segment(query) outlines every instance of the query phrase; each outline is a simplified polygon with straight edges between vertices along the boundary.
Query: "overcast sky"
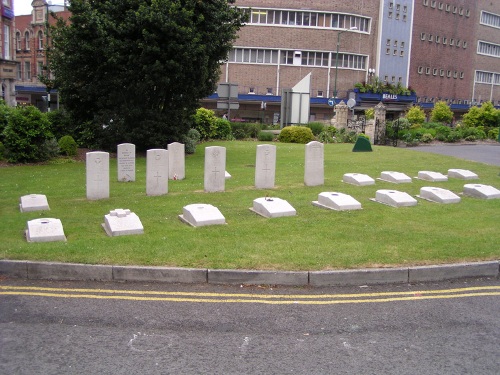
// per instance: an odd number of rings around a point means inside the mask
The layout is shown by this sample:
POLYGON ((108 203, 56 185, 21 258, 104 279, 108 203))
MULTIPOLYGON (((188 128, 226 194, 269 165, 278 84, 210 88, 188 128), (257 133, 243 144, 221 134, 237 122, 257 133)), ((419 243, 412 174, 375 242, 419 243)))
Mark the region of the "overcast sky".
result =
MULTIPOLYGON (((32 8, 31 6, 32 0, 14 0, 14 9, 15 15, 22 15, 31 14, 32 8)), ((63 5, 65 1, 61 0, 52 0, 51 3, 54 4, 59 4, 63 5)))

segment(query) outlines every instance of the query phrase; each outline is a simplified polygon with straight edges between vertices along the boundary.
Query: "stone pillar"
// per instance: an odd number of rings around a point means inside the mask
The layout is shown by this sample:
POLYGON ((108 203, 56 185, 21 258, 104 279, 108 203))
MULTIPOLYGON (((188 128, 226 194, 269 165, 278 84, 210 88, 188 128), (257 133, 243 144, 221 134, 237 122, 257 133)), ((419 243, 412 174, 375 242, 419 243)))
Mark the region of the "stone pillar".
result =
MULTIPOLYGON (((374 123, 375 125, 378 119, 380 126, 379 124, 378 134, 385 134, 386 129, 385 127, 386 115, 387 107, 381 102, 374 107, 374 123)), ((373 139, 374 141, 375 139, 375 134, 373 139)))
POLYGON ((335 118, 336 120, 335 125, 336 129, 347 128, 348 113, 349 109, 347 105, 342 101, 337 105, 335 107, 335 111, 336 113, 335 118))
POLYGON ((371 143, 373 144, 374 142, 375 123, 375 122, 374 118, 370 120, 366 120, 365 131, 365 136, 366 134, 369 138, 371 143))

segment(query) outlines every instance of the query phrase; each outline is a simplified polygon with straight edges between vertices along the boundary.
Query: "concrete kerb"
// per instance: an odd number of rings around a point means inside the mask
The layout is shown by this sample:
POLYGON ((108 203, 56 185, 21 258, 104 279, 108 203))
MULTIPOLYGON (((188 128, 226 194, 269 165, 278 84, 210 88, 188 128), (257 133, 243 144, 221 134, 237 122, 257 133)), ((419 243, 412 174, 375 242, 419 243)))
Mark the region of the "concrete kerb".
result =
POLYGON ((411 283, 485 277, 500 278, 500 261, 495 261, 395 268, 362 269, 327 271, 270 271, 248 270, 222 270, 164 267, 148 267, 76 264, 70 263, 23 261, 10 260, 0 260, 0 275, 17 278, 40 280, 121 281, 137 281, 179 283, 191 283, 265 285, 304 286, 344 286, 411 283))

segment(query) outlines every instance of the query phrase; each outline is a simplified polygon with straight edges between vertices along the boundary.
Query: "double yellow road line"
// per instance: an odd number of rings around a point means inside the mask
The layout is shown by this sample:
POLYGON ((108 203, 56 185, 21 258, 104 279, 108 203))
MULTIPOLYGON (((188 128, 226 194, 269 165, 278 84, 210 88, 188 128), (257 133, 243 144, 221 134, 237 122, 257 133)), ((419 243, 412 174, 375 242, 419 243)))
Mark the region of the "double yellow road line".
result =
POLYGON ((361 293, 349 294, 283 294, 225 293, 181 292, 98 289, 81 289, 16 286, 0 286, 0 296, 19 296, 65 298, 114 300, 166 302, 201 303, 248 303, 278 305, 298 304, 303 305, 327 305, 365 303, 377 303, 403 301, 413 301, 435 299, 447 299, 477 297, 500 296, 500 286, 490 286, 435 290, 408 291, 402 292, 361 293))

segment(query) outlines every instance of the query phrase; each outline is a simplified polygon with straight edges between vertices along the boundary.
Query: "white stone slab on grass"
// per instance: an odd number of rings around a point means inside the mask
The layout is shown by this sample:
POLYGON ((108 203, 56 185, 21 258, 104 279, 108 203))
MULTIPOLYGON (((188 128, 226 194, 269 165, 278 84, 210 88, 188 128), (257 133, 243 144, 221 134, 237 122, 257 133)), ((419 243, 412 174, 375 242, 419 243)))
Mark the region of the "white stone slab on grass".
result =
POLYGON ((347 173, 343 175, 343 182, 358 186, 362 186, 373 185, 375 184, 375 180, 369 176, 365 174, 355 173, 347 173))
POLYGON ((442 173, 430 171, 419 171, 418 174, 418 179, 434 182, 441 182, 448 181, 448 177, 442 173))
POLYGON ((225 179, 229 179, 233 177, 232 176, 229 172, 225 171, 225 179))
POLYGON ((109 153, 97 151, 95 152, 88 152, 86 155, 86 191, 87 199, 92 200, 106 199, 110 197, 109 168, 109 153))
POLYGON ((226 224, 225 218, 217 207, 209 204, 191 204, 183 207, 183 214, 178 216, 183 222, 195 227, 205 226, 212 225, 219 225, 226 224))
POLYGON ((270 189, 274 188, 275 184, 276 155, 276 146, 267 144, 257 145, 256 150, 255 181, 255 188, 260 189, 270 189))
POLYGON ((110 213, 104 216, 104 221, 103 226, 107 234, 112 237, 117 236, 139 234, 144 234, 144 229, 139 217, 128 209, 116 209, 109 212, 110 213))
POLYGON ((473 172, 469 170, 459 169, 449 169, 448 172, 448 177, 453 178, 465 180, 469 180, 478 179, 478 175, 473 172))
POLYGON ((318 195, 318 201, 312 201, 313 205, 320 207, 339 211, 350 210, 357 210, 362 209, 361 203, 349 195, 337 192, 323 192, 318 195))
POLYGON ((459 196, 449 190, 437 187, 423 187, 420 189, 420 193, 419 197, 423 199, 438 203, 447 204, 459 203, 462 200, 459 196))
POLYGON ((185 179, 185 145, 181 143, 177 142, 172 143, 168 144, 168 148, 169 156, 168 154, 169 162, 169 166, 168 170, 170 180, 181 180, 185 179))
POLYGON ((411 183, 412 179, 408 176, 405 174, 401 172, 389 171, 382 171, 379 179, 384 181, 398 184, 403 183, 411 183))
POLYGON ((204 192, 221 192, 225 191, 226 167, 226 147, 218 146, 205 147, 204 174, 204 192))
POLYGON ((146 163, 146 194, 149 196, 160 196, 168 193, 168 181, 169 155, 167 150, 163 149, 151 149, 147 150, 146 163))
POLYGON ((50 218, 42 218, 38 219, 35 219, 27 222, 26 236, 27 242, 47 242, 66 241, 66 239, 63 228, 62 223, 60 219, 50 218))
POLYGON ((410 196, 408 193, 394 190, 380 189, 376 193, 375 201, 384 204, 394 207, 406 207, 413 206, 417 205, 417 200, 410 196))
POLYGON ((324 184, 324 146, 322 142, 312 141, 305 145, 305 158, 304 181, 305 186, 318 186, 324 184))
POLYGON ((253 206, 250 210, 264 217, 268 218, 272 218, 288 216, 296 216, 296 210, 285 200, 279 198, 273 197, 261 197, 263 198, 258 198, 253 201, 253 206))
POLYGON ((130 182, 135 181, 136 177, 136 170, 135 166, 136 158, 136 148, 134 144, 128 143, 124 143, 117 146, 117 177, 119 182, 130 182))
POLYGON ((489 185, 477 184, 465 184, 463 194, 473 197, 484 199, 500 199, 500 190, 494 187, 489 185))
POLYGON ((20 212, 26 212, 46 210, 50 210, 46 196, 41 194, 32 194, 28 195, 20 197, 20 212))

